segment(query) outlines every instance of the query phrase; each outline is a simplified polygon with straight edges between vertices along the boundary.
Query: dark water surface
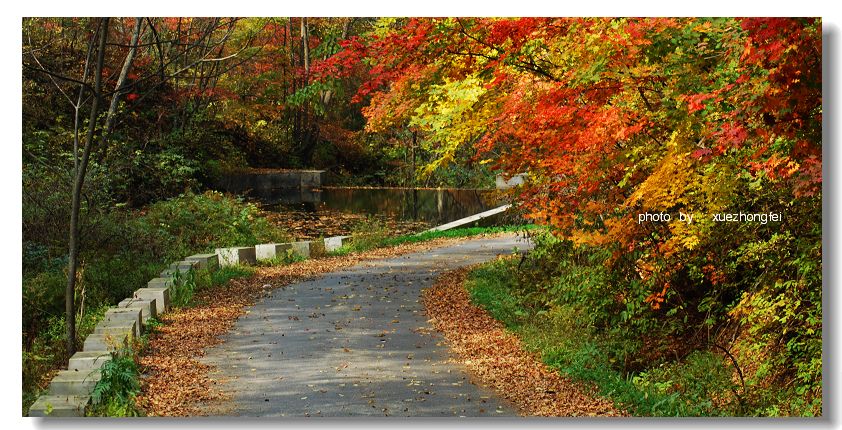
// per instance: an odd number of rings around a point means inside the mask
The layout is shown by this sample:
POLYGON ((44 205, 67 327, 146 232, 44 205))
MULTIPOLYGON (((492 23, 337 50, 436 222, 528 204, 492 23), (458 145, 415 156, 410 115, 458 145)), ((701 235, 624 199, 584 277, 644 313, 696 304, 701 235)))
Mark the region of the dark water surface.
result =
POLYGON ((420 221, 436 225, 445 223, 469 216, 498 206, 502 204, 495 190, 443 189, 369 188, 353 188, 328 187, 316 190, 280 189, 250 195, 261 204, 265 210, 276 212, 310 212, 333 211, 363 215, 377 215, 401 221, 420 221))

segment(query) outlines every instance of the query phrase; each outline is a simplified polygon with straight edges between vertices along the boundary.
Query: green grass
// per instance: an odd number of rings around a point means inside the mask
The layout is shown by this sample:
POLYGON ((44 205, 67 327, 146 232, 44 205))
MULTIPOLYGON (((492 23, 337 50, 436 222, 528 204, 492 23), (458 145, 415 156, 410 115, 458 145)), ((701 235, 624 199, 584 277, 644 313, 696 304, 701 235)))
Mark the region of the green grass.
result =
POLYGON ((295 253, 292 249, 288 249, 284 254, 278 255, 270 259, 260 260, 257 261, 257 266, 262 267, 268 267, 281 266, 290 264, 306 260, 306 257, 301 256, 295 253))
POLYGON ((485 234, 492 234, 506 232, 514 232, 537 229, 542 227, 531 225, 515 226, 477 227, 460 228, 442 231, 428 232, 404 235, 393 237, 385 237, 378 240, 373 240, 367 239, 363 241, 357 241, 351 240, 351 243, 327 254, 335 257, 382 247, 396 246, 404 244, 423 242, 441 238, 454 238, 467 237, 485 234))

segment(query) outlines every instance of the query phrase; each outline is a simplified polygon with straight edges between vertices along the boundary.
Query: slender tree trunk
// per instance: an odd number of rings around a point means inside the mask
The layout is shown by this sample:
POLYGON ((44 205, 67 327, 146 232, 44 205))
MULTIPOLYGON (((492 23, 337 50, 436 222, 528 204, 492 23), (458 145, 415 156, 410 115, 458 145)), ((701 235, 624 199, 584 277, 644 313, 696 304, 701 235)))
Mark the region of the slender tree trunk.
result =
POLYGON ((130 48, 123 65, 116 84, 115 91, 112 97, 106 119, 105 127, 102 136, 103 143, 113 127, 113 123, 120 97, 123 91, 122 87, 132 65, 135 56, 143 22, 143 18, 136 18, 136 23, 133 32, 130 48))
MULTIPOLYGON (((97 62, 94 74, 93 98, 86 139, 81 158, 75 165, 74 180, 72 195, 69 249, 69 261, 67 289, 65 294, 67 327, 67 350, 69 356, 75 353, 75 339, 76 335, 75 318, 75 288, 78 267, 80 234, 79 228, 81 197, 94 138, 98 115, 99 105, 102 98, 102 74, 109 22, 109 18, 103 18, 100 24, 99 46, 97 52, 97 62)), ((132 37, 131 46, 121 69, 100 136, 100 145, 104 145, 112 128, 124 82, 133 63, 136 52, 142 26, 143 18, 137 18, 132 37)))
MULTIPOLYGON (((302 120, 301 121, 301 130, 302 134, 300 143, 302 146, 302 160, 307 168, 311 162, 311 150, 312 142, 310 121, 309 114, 309 101, 305 100, 300 107, 302 120)), ((300 17, 300 34, 302 46, 302 54, 303 72, 302 87, 307 87, 309 84, 310 60, 308 25, 306 17, 300 17)))
POLYGON ((78 264, 79 234, 79 220, 81 195, 93 140, 96 127, 101 90, 102 73, 108 28, 109 18, 102 18, 99 24, 99 37, 96 66, 94 72, 93 97, 85 144, 82 156, 75 170, 72 194, 69 243, 68 280, 65 294, 66 330, 66 346, 68 357, 76 352, 75 343, 76 334, 75 315, 75 289, 78 264))
MULTIPOLYGON (((291 70, 291 89, 290 94, 294 94, 297 90, 297 78, 295 72, 296 63, 295 58, 295 45, 292 30, 292 24, 293 18, 289 17, 287 24, 288 46, 289 63, 291 70)), ((294 144, 298 144, 300 125, 300 109, 296 109, 293 116, 293 125, 291 133, 291 139, 294 144)))
MULTIPOLYGON (((333 92, 332 90, 326 90, 321 92, 320 97, 324 112, 327 112, 327 106, 330 102, 333 92)), ((341 35, 340 40, 346 40, 350 31, 351 25, 355 18, 350 17, 345 20, 343 24, 343 29, 341 35)), ((330 56, 326 53, 323 59, 326 60, 330 56)))
POLYGON ((411 172, 411 183, 413 188, 416 187, 416 155, 417 135, 417 131, 413 131, 412 134, 411 159, 412 157, 411 172))
POLYGON ((309 85, 310 61, 309 38, 309 32, 308 25, 306 17, 301 17, 301 34, 303 49, 304 77, 304 86, 309 85))

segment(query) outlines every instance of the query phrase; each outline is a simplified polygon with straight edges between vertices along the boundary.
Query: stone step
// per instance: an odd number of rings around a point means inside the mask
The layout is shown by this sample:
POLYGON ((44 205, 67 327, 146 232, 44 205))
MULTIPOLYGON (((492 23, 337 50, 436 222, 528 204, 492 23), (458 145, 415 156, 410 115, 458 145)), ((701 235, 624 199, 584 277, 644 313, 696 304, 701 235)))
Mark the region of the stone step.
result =
POLYGON ((336 250, 342 247, 347 241, 351 236, 336 236, 332 237, 324 238, 324 246, 326 252, 331 252, 336 250))
POLYGON ((185 261, 197 261, 199 264, 197 268, 200 269, 206 269, 212 271, 218 269, 219 265, 219 256, 216 254, 195 254, 185 258, 185 261))
POLYGON ((288 250, 292 249, 292 244, 288 243, 271 243, 267 244, 260 244, 255 246, 256 260, 269 260, 281 256, 285 256, 288 250))
POLYGON ((291 243, 293 253, 297 256, 305 258, 310 258, 311 254, 311 241, 300 241, 291 243))
POLYGON ((79 371, 73 370, 63 370, 58 372, 51 382, 49 388, 49 394, 53 395, 76 396, 81 396, 90 395, 96 384, 101 378, 101 373, 99 369, 79 371))
POLYGON ((215 251, 219 257, 220 265, 225 266, 252 264, 256 264, 256 254, 255 247, 233 247, 229 248, 217 248, 215 251))
POLYGON ((147 288, 158 288, 169 287, 174 285, 174 278, 171 276, 165 276, 163 277, 154 278, 147 283, 147 288))
POLYGON ((128 336, 117 334, 98 334, 94 333, 89 335, 85 340, 83 346, 83 351, 116 351, 128 345, 130 337, 128 336))
POLYGON ((105 363, 111 360, 112 357, 110 352, 104 351, 78 351, 69 359, 68 370, 77 371, 88 371, 98 369, 105 363))
POLYGON ((29 417, 55 417, 59 418, 66 417, 84 417, 85 408, 90 399, 90 395, 63 395, 47 394, 39 397, 31 406, 29 412, 29 417))
POLYGON ((116 321, 102 322, 96 326, 92 334, 117 336, 130 337, 134 337, 136 333, 136 327, 134 322, 127 319, 126 321, 116 321))
POLYGON ((140 308, 142 313, 141 318, 144 324, 148 318, 157 318, 156 300, 128 298, 121 301, 118 305, 119 308, 140 308))
POLYGON ((170 304, 169 287, 147 287, 145 288, 140 288, 134 292, 133 298, 138 299, 151 300, 155 300, 155 308, 157 313, 165 313, 169 310, 170 304))
POLYGON ((186 261, 178 261, 171 264, 167 269, 163 270, 160 274, 161 277, 174 277, 176 273, 185 276, 192 270, 197 270, 199 265, 198 261, 186 261))
POLYGON ((138 306, 136 307, 118 307, 110 308, 107 310, 101 323, 112 325, 116 322, 123 323, 130 321, 135 324, 134 336, 139 338, 142 333, 143 323, 144 322, 142 308, 138 306))
POLYGON ((179 272, 180 277, 184 277, 188 271, 189 270, 183 270, 185 271, 170 269, 168 268, 159 273, 159 277, 166 278, 175 278, 177 272, 178 274, 179 272))
POLYGON ((200 264, 198 261, 192 260, 180 260, 182 261, 177 261, 170 264, 169 269, 177 269, 181 270, 185 272, 191 269, 198 269, 200 264))

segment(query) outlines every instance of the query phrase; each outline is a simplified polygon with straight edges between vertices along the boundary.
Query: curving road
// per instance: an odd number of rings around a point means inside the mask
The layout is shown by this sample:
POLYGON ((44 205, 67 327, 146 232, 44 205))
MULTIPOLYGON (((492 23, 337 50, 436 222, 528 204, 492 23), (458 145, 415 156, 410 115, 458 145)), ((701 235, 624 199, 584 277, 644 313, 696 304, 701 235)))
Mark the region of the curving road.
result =
POLYGON ((204 407, 207 414, 269 417, 340 416, 515 416, 517 412, 490 389, 474 384, 464 367, 450 362, 447 344, 427 323, 420 300, 420 291, 432 285, 436 276, 445 271, 494 259, 498 255, 531 248, 531 244, 514 234, 490 238, 468 239, 456 245, 365 263, 312 280, 276 289, 239 319, 222 343, 208 350, 202 361, 217 366, 217 372, 210 376, 218 382, 218 388, 232 396, 230 401, 204 407))

